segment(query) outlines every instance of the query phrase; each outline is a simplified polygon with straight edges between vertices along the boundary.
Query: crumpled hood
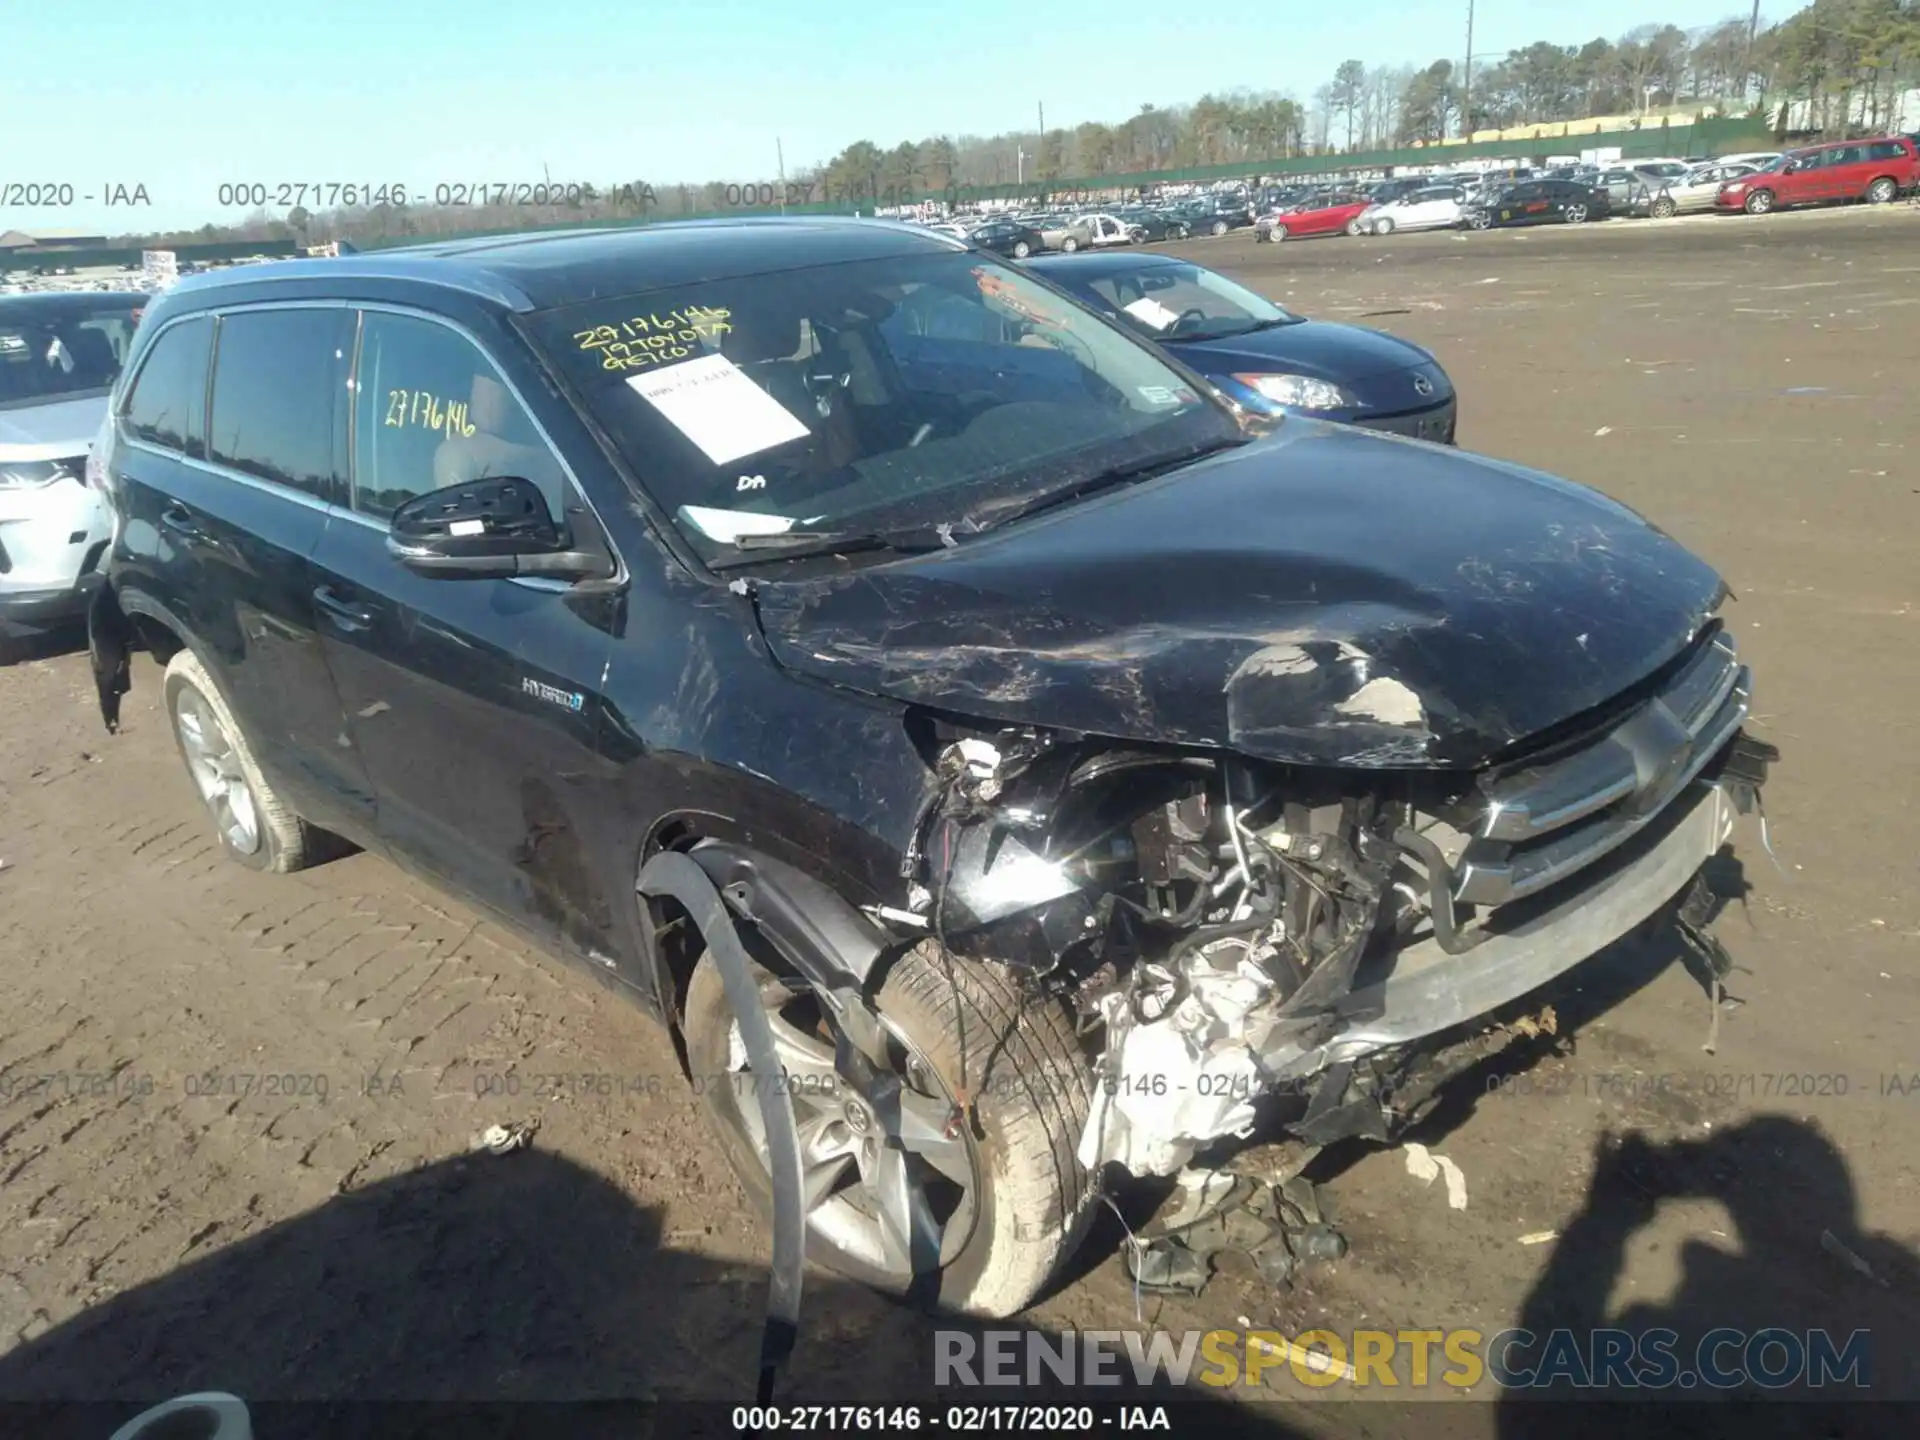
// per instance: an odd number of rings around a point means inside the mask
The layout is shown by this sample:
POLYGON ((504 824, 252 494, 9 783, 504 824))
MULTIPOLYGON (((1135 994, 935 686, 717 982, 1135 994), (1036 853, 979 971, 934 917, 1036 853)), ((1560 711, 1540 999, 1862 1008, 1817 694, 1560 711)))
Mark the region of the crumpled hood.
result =
POLYGON ((1365 766, 1476 766, 1507 745, 1606 702, 1677 655, 1725 594, 1717 573, 1644 519, 1593 490, 1500 461, 1347 427, 1291 420, 1272 438, 949 549, 824 578, 760 585, 761 622, 779 663, 829 682, 995 722, 1063 728, 1127 739, 1221 747, 1284 762, 1365 766))

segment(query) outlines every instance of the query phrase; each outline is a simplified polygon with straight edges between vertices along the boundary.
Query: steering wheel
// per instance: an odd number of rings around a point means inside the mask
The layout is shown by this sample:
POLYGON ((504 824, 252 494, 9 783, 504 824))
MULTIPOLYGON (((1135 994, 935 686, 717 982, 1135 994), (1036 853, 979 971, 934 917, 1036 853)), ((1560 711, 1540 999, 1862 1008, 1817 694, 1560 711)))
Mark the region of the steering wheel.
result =
POLYGON ((1170 333, 1177 333, 1187 328, 1191 325, 1203 325, 1208 318, 1205 312, 1197 306, 1186 310, 1179 315, 1171 328, 1170 333))

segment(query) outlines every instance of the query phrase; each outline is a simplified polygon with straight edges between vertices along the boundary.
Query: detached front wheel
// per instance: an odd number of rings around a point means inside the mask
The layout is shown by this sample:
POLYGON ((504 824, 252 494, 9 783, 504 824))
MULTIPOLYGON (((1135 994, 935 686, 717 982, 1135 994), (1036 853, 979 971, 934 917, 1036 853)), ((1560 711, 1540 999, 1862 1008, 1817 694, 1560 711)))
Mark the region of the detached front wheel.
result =
MULTIPOLYGON (((1075 1155, 1090 1103, 1092 1081, 1063 1008, 1023 997, 1008 974, 988 964, 954 959, 952 984, 931 942, 900 957, 872 1001, 888 1039, 886 1067, 846 1063, 848 1044, 826 1005, 804 980, 756 964, 756 980, 783 1065, 771 1088, 794 1106, 800 1142, 809 1258, 873 1287, 935 1301, 941 1308, 994 1318, 1016 1314, 1035 1298, 1078 1244, 1094 1200, 1094 1185, 1075 1155), (962 1031, 976 1124, 958 1110, 962 1031)), ((770 1166, 758 1091, 719 972, 710 956, 699 961, 689 987, 682 1025, 693 1079, 739 1181, 762 1214, 772 1213, 770 1166)))

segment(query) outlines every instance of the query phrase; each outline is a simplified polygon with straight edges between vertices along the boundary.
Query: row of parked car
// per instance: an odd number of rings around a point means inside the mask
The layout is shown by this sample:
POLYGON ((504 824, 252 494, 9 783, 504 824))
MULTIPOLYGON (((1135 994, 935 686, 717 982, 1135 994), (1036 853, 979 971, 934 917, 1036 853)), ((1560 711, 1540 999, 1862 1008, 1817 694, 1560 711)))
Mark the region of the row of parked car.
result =
POLYGON ((1703 160, 1655 159, 1603 167, 1569 167, 1537 175, 1525 169, 1484 176, 1400 178, 1366 189, 1340 187, 1300 190, 1281 197, 1253 221, 1257 241, 1274 241, 1325 234, 1385 236, 1394 232, 1446 228, 1480 229, 1545 222, 1576 223, 1618 216, 1662 218, 1714 210, 1762 214, 1785 207, 1854 201, 1883 204, 1920 187, 1920 150, 1913 137, 1901 135, 1831 143, 1783 152, 1758 152, 1703 160))
POLYGON ((1187 239, 1197 235, 1219 235, 1252 224, 1255 206, 1244 191, 1211 193, 1158 203, 1134 203, 1100 209, 1027 212, 1018 214, 961 216, 929 227, 1007 257, 1023 260, 1042 253, 1074 253, 1117 246, 1187 239))

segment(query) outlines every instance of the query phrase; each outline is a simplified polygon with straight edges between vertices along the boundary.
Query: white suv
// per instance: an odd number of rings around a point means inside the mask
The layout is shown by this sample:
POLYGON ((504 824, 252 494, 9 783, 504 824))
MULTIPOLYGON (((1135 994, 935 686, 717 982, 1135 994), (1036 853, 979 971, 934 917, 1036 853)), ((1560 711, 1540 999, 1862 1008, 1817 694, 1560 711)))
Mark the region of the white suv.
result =
POLYGON ((110 537, 108 517, 84 475, 89 448, 106 417, 109 391, 124 363, 147 295, 121 292, 40 292, 0 296, 0 659, 20 641, 81 617, 96 579, 95 567, 110 537))

